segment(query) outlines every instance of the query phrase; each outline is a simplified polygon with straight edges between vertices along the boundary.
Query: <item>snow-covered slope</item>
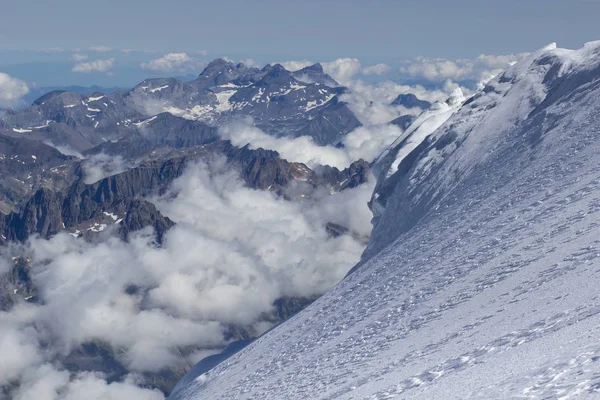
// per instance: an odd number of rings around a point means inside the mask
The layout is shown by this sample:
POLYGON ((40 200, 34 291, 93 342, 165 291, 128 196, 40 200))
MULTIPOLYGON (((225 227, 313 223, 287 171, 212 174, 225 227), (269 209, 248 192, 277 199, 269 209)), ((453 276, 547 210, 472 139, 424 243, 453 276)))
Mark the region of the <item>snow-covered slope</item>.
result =
POLYGON ((482 92, 471 98, 438 129, 407 155, 392 174, 382 174, 378 194, 385 199, 362 263, 348 277, 305 310, 174 394, 172 399, 408 399, 598 398, 600 394, 600 299, 600 236, 600 41, 574 51, 546 47, 491 81, 482 92))
POLYGON ((389 186, 390 180, 397 172, 403 160, 410 154, 431 134, 447 121, 462 105, 465 100, 462 90, 458 87, 444 103, 438 102, 431 105, 430 108, 421 113, 404 131, 375 161, 375 167, 374 172, 378 177, 378 181, 371 204, 371 208, 375 219, 377 220, 385 208, 385 198, 381 196, 381 190, 382 186, 389 186))

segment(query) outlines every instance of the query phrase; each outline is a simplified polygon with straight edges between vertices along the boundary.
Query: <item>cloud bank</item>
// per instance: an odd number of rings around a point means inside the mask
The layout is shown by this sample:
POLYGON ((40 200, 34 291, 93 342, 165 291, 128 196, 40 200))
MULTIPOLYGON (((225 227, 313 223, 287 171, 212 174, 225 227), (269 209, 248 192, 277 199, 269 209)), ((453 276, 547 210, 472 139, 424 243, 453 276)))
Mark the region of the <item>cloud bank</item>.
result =
POLYGON ((76 62, 80 62, 88 59, 89 58, 87 54, 78 53, 74 53, 70 58, 74 61, 76 62))
POLYGON ((517 53, 519 54, 499 55, 481 55, 473 59, 459 59, 453 60, 441 58, 435 58, 419 57, 412 61, 408 62, 399 70, 403 73, 414 78, 422 78, 436 82, 440 82, 448 79, 453 80, 469 80, 478 81, 487 80, 501 72, 516 62, 528 55, 530 53, 517 53))
POLYGON ((88 47, 89 52, 90 51, 99 52, 108 52, 112 50, 113 49, 107 46, 99 45, 101 46, 92 46, 88 47))
POLYGON ((98 72, 107 72, 113 67, 115 59, 111 57, 110 59, 90 61, 88 62, 80 62, 76 64, 72 69, 73 72, 83 73, 98 72))
POLYGON ((366 67, 362 69, 362 73, 365 75, 383 75, 390 71, 391 67, 388 65, 384 63, 380 63, 378 64, 366 67))
POLYGON ((269 192, 248 189, 222 158, 190 166, 165 195, 152 199, 158 208, 179 224, 166 233, 162 247, 157 247, 149 230, 135 233, 127 243, 111 235, 110 228, 93 240, 87 241, 62 233, 48 240, 33 237, 24 245, 13 244, 0 249, 0 274, 8 271, 18 255, 30 259, 31 273, 39 300, 36 304, 21 302, 8 311, 0 311, 0 383, 17 382, 14 399, 101 399, 162 398, 161 393, 140 388, 144 381, 140 373, 159 371, 163 368, 182 368, 197 361, 198 352, 225 347, 229 325, 241 326, 258 334, 271 326, 262 316, 272 310, 274 300, 283 296, 312 296, 322 293, 342 278, 359 259, 364 245, 348 235, 331 238, 325 228, 325 222, 334 222, 348 227, 360 235, 367 235, 370 230, 370 213, 366 205, 372 190, 372 183, 331 196, 328 190, 318 191, 302 202, 284 200, 269 192), (69 373, 59 362, 83 343, 94 341, 116 350, 117 359, 131 371, 124 381, 108 383, 104 375, 88 371, 69 373))
POLYGON ((0 72, 0 106, 4 106, 9 107, 16 105, 20 100, 22 96, 26 95, 29 91, 28 85, 24 82, 7 74, 0 72))
POLYGON ((236 146, 243 146, 250 143, 251 148, 263 148, 277 151, 283 158, 289 161, 301 162, 312 168, 322 165, 328 165, 343 169, 349 166, 352 162, 362 158, 367 161, 371 161, 403 132, 396 126, 386 124, 360 127, 344 137, 341 147, 327 146, 322 146, 315 144, 311 137, 304 136, 293 138, 282 137, 278 138, 268 135, 247 121, 234 123, 226 126, 220 130, 220 134, 223 138, 228 139, 236 146))
POLYGON ((202 68, 205 64, 205 62, 191 57, 186 53, 169 53, 160 58, 154 59, 146 63, 140 64, 140 68, 144 70, 156 73, 179 72, 187 72, 196 71, 202 68))
MULTIPOLYGON (((120 173, 128 169, 128 165, 120 155, 115 156, 102 153, 95 154, 83 161, 82 166, 85 176, 85 183, 88 184, 94 183, 106 177, 120 173)), ((63 151, 64 154, 67 154, 63 151)))

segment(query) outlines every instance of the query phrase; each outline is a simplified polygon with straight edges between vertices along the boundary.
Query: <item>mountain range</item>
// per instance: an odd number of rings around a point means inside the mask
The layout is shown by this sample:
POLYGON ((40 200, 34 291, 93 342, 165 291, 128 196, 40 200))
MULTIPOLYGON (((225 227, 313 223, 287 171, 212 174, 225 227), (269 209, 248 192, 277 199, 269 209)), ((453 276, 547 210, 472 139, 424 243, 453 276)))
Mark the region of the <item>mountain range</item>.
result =
POLYGON ((496 399, 519 398, 598 398, 600 391, 599 298, 597 292, 599 266, 598 219, 600 209, 598 161, 599 139, 600 42, 593 42, 576 51, 550 45, 526 57, 485 84, 482 90, 467 98, 458 90, 444 103, 437 103, 417 117, 372 166, 377 182, 369 205, 374 212, 374 227, 362 259, 342 281, 301 312, 211 368, 199 364, 184 378, 169 398, 174 400, 217 399, 496 399))
MULTIPOLYGON (((174 78, 148 79, 129 90, 119 90, 109 93, 80 93, 60 89, 43 94, 25 109, 0 111, 0 244, 8 253, 19 243, 28 246, 32 239, 49 239, 66 233, 91 244, 105 242, 107 233, 127 243, 132 236, 151 227, 153 232, 153 246, 162 247, 164 236, 178 224, 162 213, 152 201, 166 195, 177 180, 194 165, 222 159, 248 189, 270 192, 274 198, 297 204, 343 193, 366 184, 370 176, 370 162, 360 159, 343 169, 323 165, 312 166, 283 159, 276 151, 235 145, 221 137, 220 128, 237 121, 252 125, 275 137, 308 137, 317 145, 340 146, 344 136, 361 124, 339 96, 348 90, 337 83, 317 64, 292 72, 277 64, 259 69, 218 59, 210 63, 196 79, 184 82, 174 78)), ((8 313, 22 305, 41 306, 46 302, 38 280, 39 268, 26 255, 12 255, 12 261, 0 279, 0 312, 8 313)), ((101 340, 85 342, 51 361, 72 372, 91 371, 103 374, 109 383, 126 379, 130 371, 118 350, 101 340)), ((282 296, 274 300, 271 311, 260 316, 262 323, 273 325, 286 319, 312 302, 317 297, 282 296)), ((179 361, 174 367, 143 374, 147 386, 168 394, 188 369, 179 361)), ((319 221, 329 238, 347 237, 363 246, 367 239, 353 230, 351 221, 319 221)), ((251 326, 230 324, 223 328, 231 349, 250 342, 257 335, 251 326)), ((147 294, 151 288, 129 285, 123 289, 129 296, 147 294)), ((0 384, 0 396, 12 397, 19 383, 0 384)), ((205 348, 199 344, 179 351, 186 355, 205 348)))

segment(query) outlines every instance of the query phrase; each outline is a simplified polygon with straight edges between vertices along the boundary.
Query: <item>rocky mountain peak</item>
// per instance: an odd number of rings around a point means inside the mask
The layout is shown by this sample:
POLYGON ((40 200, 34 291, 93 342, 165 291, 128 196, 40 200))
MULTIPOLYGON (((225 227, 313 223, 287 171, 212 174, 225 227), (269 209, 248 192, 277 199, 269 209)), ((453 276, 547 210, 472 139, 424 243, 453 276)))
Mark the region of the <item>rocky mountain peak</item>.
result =
POLYGON ((418 97, 411 93, 401 94, 390 104, 394 105, 398 105, 403 106, 407 108, 416 108, 427 109, 431 106, 430 102, 419 99, 418 97))
MULTIPOLYGON (((219 58, 210 62, 204 69, 199 76, 207 76, 222 72, 229 70, 233 70, 236 69, 236 65, 233 62, 227 61, 221 58, 219 58)), ((237 64, 245 69, 245 65, 241 64, 237 64)))

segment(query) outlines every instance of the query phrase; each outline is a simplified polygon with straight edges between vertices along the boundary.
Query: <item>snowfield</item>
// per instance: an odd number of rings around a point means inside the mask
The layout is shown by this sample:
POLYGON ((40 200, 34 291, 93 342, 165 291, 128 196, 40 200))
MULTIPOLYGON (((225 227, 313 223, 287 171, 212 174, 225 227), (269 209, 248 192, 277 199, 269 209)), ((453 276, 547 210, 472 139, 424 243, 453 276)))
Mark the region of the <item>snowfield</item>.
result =
POLYGON ((343 281, 302 312, 172 395, 169 399, 471 399, 600 398, 600 100, 600 41, 574 51, 548 46, 515 65, 486 85, 485 89, 468 100, 432 133, 405 155, 400 141, 388 154, 404 154, 399 162, 395 156, 380 157, 379 180, 374 199, 380 212, 362 262, 343 281))

